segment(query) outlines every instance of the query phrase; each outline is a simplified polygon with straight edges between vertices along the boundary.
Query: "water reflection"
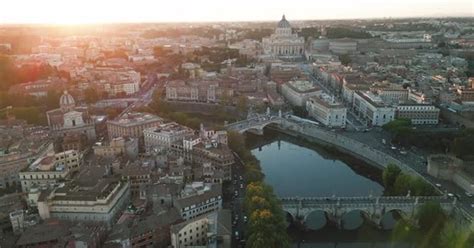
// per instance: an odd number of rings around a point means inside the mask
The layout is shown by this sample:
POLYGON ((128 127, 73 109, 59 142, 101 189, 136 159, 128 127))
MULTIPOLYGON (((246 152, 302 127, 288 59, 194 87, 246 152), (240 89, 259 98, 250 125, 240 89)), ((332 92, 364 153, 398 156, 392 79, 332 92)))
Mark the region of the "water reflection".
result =
MULTIPOLYGON (((336 151, 329 149, 269 130, 265 130, 264 136, 247 135, 247 143, 252 149, 252 153, 260 160, 262 169, 265 175, 265 181, 272 186, 277 194, 282 197, 290 197, 297 196, 302 197, 351 196, 382 196, 384 189, 381 183, 381 169, 373 167, 362 161, 336 151)), ((294 220, 292 216, 288 215, 289 227, 288 231, 295 247, 412 247, 411 244, 394 244, 387 242, 390 238, 390 231, 394 226, 399 216, 397 212, 389 212, 382 216, 380 223, 373 223, 366 213, 356 210, 345 214, 339 223, 324 211, 315 211, 311 213, 303 220, 294 220)))

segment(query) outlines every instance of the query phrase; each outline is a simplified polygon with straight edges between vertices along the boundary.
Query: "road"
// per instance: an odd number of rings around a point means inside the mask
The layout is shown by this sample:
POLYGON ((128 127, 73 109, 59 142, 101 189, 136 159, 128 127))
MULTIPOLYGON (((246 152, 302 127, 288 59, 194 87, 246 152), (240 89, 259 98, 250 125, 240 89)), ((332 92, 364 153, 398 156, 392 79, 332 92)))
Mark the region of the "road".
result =
POLYGON ((391 146, 391 136, 381 128, 373 128, 366 132, 342 132, 341 134, 356 140, 385 153, 399 160, 408 165, 427 180, 435 185, 441 185, 440 189, 446 193, 452 193, 458 196, 458 204, 469 213, 474 216, 474 208, 470 206, 474 203, 474 198, 466 195, 465 190, 451 182, 439 179, 432 176, 427 173, 427 161, 426 159, 429 153, 415 148, 408 148, 402 149, 396 146, 391 146), (406 152, 406 154, 401 153, 402 150, 406 152), (385 139, 385 145, 383 142, 385 139))
POLYGON ((244 220, 246 215, 244 212, 244 208, 243 204, 245 191, 246 186, 244 178, 244 170, 243 163, 236 154, 237 159, 232 171, 232 183, 229 190, 231 194, 230 208, 232 209, 232 236, 233 240, 232 247, 236 248, 240 247, 244 247, 244 241, 240 241, 246 239, 245 234, 245 229, 246 221, 244 220), (236 232, 238 232, 238 236, 236 236, 236 232))
MULTIPOLYGON (((309 77, 312 80, 313 84, 317 85, 319 87, 326 93, 330 95, 334 95, 338 101, 344 102, 341 96, 338 92, 335 92, 336 90, 323 83, 323 80, 315 75, 311 70, 311 68, 307 65, 302 65, 301 67, 309 77)), ((344 103, 348 109, 346 118, 348 126, 348 129, 359 130, 364 130, 367 126, 364 121, 360 120, 357 116, 356 114, 351 111, 351 107, 349 103, 344 103)))
MULTIPOLYGON (((148 90, 142 92, 137 95, 137 99, 139 99, 130 105, 125 109, 124 109, 120 115, 121 116, 133 110, 134 109, 148 105, 153 99, 153 94, 156 88, 156 85, 151 85, 148 90)), ((144 84, 148 84, 146 80, 144 83, 144 84)))

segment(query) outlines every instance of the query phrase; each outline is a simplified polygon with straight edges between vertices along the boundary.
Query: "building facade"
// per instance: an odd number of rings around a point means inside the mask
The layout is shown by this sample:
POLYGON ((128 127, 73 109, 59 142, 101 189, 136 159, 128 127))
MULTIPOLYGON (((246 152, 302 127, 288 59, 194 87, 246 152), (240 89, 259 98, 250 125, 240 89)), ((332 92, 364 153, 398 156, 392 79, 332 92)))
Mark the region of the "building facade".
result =
POLYGON ((188 185, 188 187, 192 187, 192 189, 188 189, 192 192, 190 193, 183 192, 181 197, 174 201, 174 205, 177 209, 183 219, 186 220, 194 219, 205 214, 222 209, 222 186, 219 184, 205 184, 195 183, 192 185, 188 185))
POLYGON ((386 106, 380 97, 369 92, 356 91, 354 95, 353 105, 352 106, 355 113, 364 121, 370 126, 382 126, 395 119, 395 108, 388 106, 386 106))
POLYGON ((103 223, 110 228, 120 214, 123 209, 128 205, 130 197, 130 183, 114 178, 103 178, 98 180, 96 184, 88 185, 79 185, 77 187, 71 187, 67 184, 63 187, 57 188, 49 192, 43 192, 38 201, 38 211, 42 219, 56 218, 62 220, 85 222, 90 222, 103 223))
POLYGON ((344 128, 346 124, 346 116, 347 110, 342 103, 334 101, 334 97, 330 97, 329 95, 323 93, 318 96, 314 96, 308 99, 306 106, 306 109, 311 117, 320 122, 324 125, 330 127, 339 127, 344 128))
POLYGON ((396 106, 396 118, 402 118, 411 120, 411 123, 415 125, 434 125, 438 124, 439 120, 440 109, 432 105, 420 104, 404 104, 396 106))
POLYGON ((72 150, 61 152, 62 153, 50 154, 39 158, 29 166, 26 170, 19 173, 22 191, 26 193, 33 187, 48 187, 52 184, 54 184, 61 180, 68 178, 71 172, 78 171, 82 163, 82 155, 79 151, 72 150))
POLYGON ((309 81, 289 81, 281 86, 281 92, 284 97, 291 105, 301 107, 306 107, 306 101, 311 97, 319 95, 321 93, 321 89, 313 85, 313 83, 309 81))
POLYGON ((77 107, 74 99, 66 90, 60 98, 60 108, 49 111, 46 113, 49 127, 57 136, 63 136, 68 133, 76 133, 80 134, 85 135, 90 142, 96 140, 95 125, 94 120, 89 114, 87 107, 77 107))
POLYGON ((195 132, 191 129, 173 122, 169 123, 162 124, 157 127, 149 128, 144 130, 144 136, 145 150, 148 152, 159 151, 170 148, 172 144, 178 141, 182 141, 186 137, 192 136, 195 132))
POLYGON ((163 123, 163 119, 155 115, 143 113, 128 113, 113 120, 107 122, 107 129, 109 140, 120 137, 138 138, 139 142, 139 149, 142 149, 144 144, 143 131, 148 128, 156 127, 163 123))
POLYGON ((305 44, 304 37, 298 37, 298 34, 293 33, 292 28, 290 24, 286 19, 284 14, 282 18, 278 24, 274 34, 269 37, 263 38, 263 48, 264 54, 282 58, 293 58, 302 57, 304 54, 304 50, 305 44))

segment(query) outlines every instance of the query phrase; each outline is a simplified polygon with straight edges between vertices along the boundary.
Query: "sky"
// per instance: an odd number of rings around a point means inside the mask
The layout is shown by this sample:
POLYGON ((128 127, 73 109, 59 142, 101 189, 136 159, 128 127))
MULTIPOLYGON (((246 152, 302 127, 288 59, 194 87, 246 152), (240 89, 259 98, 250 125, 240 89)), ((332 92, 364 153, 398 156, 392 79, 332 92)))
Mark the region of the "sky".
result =
POLYGON ((280 19, 282 14, 286 14, 288 20, 350 19, 354 18, 415 17, 474 16, 474 0, 232 0, 102 0, 1 0, 0 9, 0 23, 80 24, 122 22, 188 22, 227 21, 267 21, 280 19))

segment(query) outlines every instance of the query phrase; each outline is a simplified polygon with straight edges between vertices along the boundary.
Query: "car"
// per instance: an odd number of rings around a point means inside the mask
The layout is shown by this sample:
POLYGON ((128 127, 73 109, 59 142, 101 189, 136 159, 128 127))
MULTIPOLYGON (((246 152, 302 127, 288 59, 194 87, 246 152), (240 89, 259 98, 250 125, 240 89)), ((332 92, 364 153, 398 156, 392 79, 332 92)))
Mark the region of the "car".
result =
POLYGON ((394 146, 391 146, 392 151, 393 150, 395 150, 398 149, 394 146))
POLYGON ((235 239, 239 240, 239 232, 237 231, 235 231, 235 239))
POLYGON ((244 187, 244 185, 242 184, 240 184, 240 188, 243 189, 244 187))
POLYGON ((238 191, 236 190, 235 189, 234 195, 237 196, 239 195, 238 191))
POLYGON ((474 204, 471 204, 471 207, 474 208, 474 204))
POLYGON ((403 150, 400 150, 400 154, 405 155, 407 154, 407 151, 403 150))
POLYGON ((446 194, 450 197, 454 197, 454 194, 450 193, 446 194))
POLYGON ((245 223, 246 223, 248 219, 247 216, 244 216, 243 218, 245 223))
POLYGON ((386 145, 384 144, 386 144, 386 140, 384 139, 382 139, 382 144, 386 145))
POLYGON ((442 185, 438 183, 434 185, 437 187, 440 188, 442 187, 442 185))
POLYGON ((474 196, 470 193, 469 192, 465 192, 465 195, 469 197, 470 197, 474 196))

